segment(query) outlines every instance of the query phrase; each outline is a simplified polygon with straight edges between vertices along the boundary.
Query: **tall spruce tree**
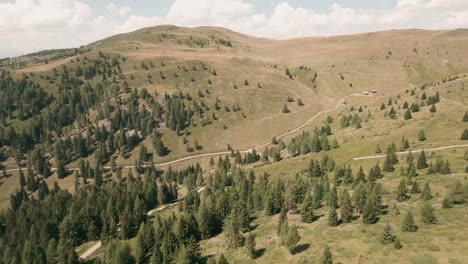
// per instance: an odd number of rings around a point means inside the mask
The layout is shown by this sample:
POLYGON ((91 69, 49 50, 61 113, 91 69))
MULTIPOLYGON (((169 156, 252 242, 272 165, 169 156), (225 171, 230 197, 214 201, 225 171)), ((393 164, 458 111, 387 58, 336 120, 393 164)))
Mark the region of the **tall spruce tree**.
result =
POLYGON ((408 210, 404 218, 401 226, 401 230, 404 232, 416 232, 418 228, 416 224, 415 223, 414 218, 412 212, 408 210))
POLYGON ((390 244, 392 244, 395 240, 396 237, 394 236, 392 231, 391 226, 387 223, 384 228, 383 232, 380 239, 380 243, 385 245, 390 244))
POLYGON ((422 151, 421 152, 419 156, 418 155, 417 166, 416 164, 417 169, 424 169, 428 167, 427 160, 424 150, 422 151))
POLYGON ((424 202, 421 206, 420 210, 421 216, 421 221, 426 224, 434 224, 438 221, 437 220, 434 214, 434 209, 428 202, 424 202))

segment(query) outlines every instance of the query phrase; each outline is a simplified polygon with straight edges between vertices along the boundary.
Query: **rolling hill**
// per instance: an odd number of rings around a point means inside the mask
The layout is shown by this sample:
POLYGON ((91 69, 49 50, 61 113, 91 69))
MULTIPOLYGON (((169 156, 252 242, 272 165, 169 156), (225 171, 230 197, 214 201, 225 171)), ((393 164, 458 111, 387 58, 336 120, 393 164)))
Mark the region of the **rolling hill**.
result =
MULTIPOLYGON (((152 223, 161 228, 193 215, 200 222, 203 207, 218 211, 224 206, 231 209, 223 214, 223 221, 242 210, 224 200, 240 199, 249 210, 250 219, 240 234, 254 233, 259 249, 252 260, 241 247, 225 247, 232 242, 224 229, 207 231, 196 238, 199 252, 207 261, 222 253, 233 263, 258 262, 262 263, 318 260, 324 247, 330 245, 336 260, 354 263, 389 263, 403 259, 408 263, 463 263, 466 243, 457 230, 466 228, 465 204, 458 205, 453 196, 455 182, 466 189, 467 143, 462 137, 468 126, 464 118, 468 109, 467 75, 468 69, 468 30, 396 30, 341 36, 275 40, 244 35, 227 29, 211 27, 185 28, 167 25, 147 28, 110 37, 76 49, 52 50, 0 60, 0 164, 4 172, 0 180, 0 208, 18 210, 33 196, 41 202, 49 191, 63 189, 70 193, 72 203, 92 198, 96 188, 102 188, 98 204, 105 206, 104 200, 143 200, 145 208, 139 211, 157 210, 158 216, 148 219, 142 216, 128 230, 104 233, 102 226, 111 224, 96 221, 96 233, 93 229, 69 245, 79 253, 112 262, 107 251, 111 248, 129 244, 132 255, 137 255, 141 246, 137 236, 139 223, 152 223), (305 193, 313 193, 326 182, 338 189, 339 205, 345 192, 354 196, 359 184, 344 181, 346 167, 355 178, 360 170, 370 175, 376 166, 384 170, 380 178, 363 182, 368 193, 378 192, 382 203, 377 223, 362 223, 362 210, 357 210, 350 222, 342 222, 336 227, 328 226, 329 201, 323 197, 323 204, 314 209, 316 218, 311 224, 300 220, 305 193), (423 206, 415 192, 404 201, 395 202, 396 191, 404 180, 409 189, 414 182, 430 183, 433 194, 429 202, 436 210, 439 221, 435 227, 423 226, 420 232, 406 234, 398 228, 405 212, 423 206), (289 252, 283 246, 282 235, 276 232, 280 209, 288 211, 286 218, 298 227, 302 244, 289 252), (399 251, 383 246, 374 238, 380 234, 383 223, 389 223, 396 232, 404 247, 399 251), (414 164, 406 159, 410 150, 416 158, 425 148, 429 164, 443 164, 432 173, 426 166, 409 171, 414 164), (282 207, 268 209, 268 199, 278 190, 282 207), (165 195, 156 201, 145 196, 152 184, 165 195), (124 198, 115 194, 112 187, 124 193, 123 185, 132 193, 124 198), (238 198, 241 194, 263 196, 247 201, 238 198), (321 164, 319 176, 315 175, 311 160, 321 164), (451 209, 441 209, 444 199, 452 199, 451 209), (396 153, 399 161, 389 165, 389 153, 396 153), (250 170, 255 174, 255 184, 247 176, 250 170), (450 164, 449 173, 443 170, 444 162, 450 164)), ((121 222, 130 214, 126 206, 125 217, 115 212, 112 221, 121 222)), ((76 206, 70 206, 70 213, 84 215, 76 206)), ((124 202, 120 201, 113 210, 122 210, 124 202)))

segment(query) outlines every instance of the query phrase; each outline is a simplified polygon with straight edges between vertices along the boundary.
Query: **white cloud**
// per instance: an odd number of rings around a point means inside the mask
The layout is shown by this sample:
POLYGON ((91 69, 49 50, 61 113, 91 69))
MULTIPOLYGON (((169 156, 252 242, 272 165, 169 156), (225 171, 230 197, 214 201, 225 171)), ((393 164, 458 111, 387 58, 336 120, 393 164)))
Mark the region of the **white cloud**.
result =
POLYGON ((364 8, 350 8, 334 3, 328 12, 321 12, 311 9, 291 6, 287 1, 276 3, 272 14, 256 13, 253 5, 244 0, 176 0, 165 16, 146 17, 133 15, 131 7, 110 2, 107 6, 108 15, 99 15, 88 5, 78 0, 18 0, 0 4, 0 57, 8 56, 50 48, 76 47, 114 34, 131 31, 142 27, 163 24, 172 24, 184 26, 198 26, 205 25, 226 27, 240 32, 264 37, 283 38, 323 35, 332 35, 381 30, 409 28, 444 29, 468 27, 468 0, 398 0, 395 7, 387 10, 364 8))
POLYGON ((116 4, 112 2, 110 2, 107 6, 107 10, 113 15, 115 15, 121 17, 125 17, 129 15, 131 11, 131 9, 129 6, 121 5, 116 4))

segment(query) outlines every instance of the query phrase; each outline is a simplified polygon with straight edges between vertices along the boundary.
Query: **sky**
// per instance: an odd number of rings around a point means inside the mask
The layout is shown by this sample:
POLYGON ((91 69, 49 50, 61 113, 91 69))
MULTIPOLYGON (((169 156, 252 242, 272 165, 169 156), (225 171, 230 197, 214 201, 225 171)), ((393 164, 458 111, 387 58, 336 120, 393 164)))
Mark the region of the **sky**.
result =
POLYGON ((115 34, 128 32, 144 27, 166 24, 191 27, 202 26, 219 26, 250 35, 280 39, 310 36, 326 36, 395 29, 419 28, 424 29, 451 29, 468 27, 468 0, 271 0, 94 0, 0 0, 0 58, 16 56, 45 49, 77 47, 115 34))

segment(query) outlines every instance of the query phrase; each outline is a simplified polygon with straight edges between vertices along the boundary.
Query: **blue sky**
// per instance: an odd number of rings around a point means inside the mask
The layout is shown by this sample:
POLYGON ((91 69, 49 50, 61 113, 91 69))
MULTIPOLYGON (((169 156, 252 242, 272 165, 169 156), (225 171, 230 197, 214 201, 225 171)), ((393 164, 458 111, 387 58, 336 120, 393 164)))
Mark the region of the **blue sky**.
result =
POLYGON ((312 36, 328 36, 396 29, 418 28, 423 29, 451 29, 468 27, 468 0, 276 0, 272 1, 262 0, 105 0, 0 0, 0 57, 15 56, 44 49, 77 47, 113 35, 132 31, 144 27, 166 24, 189 27, 204 26, 218 26, 254 36, 282 39, 312 36))
MULTIPOLYGON (((294 7, 300 7, 317 10, 321 12, 325 12, 330 9, 331 5, 335 3, 348 7, 355 8, 365 8, 390 9, 396 5, 396 0, 334 0, 336 1, 328 0, 291 0, 287 2, 294 7)), ((152 1, 144 0, 117 0, 112 2, 122 5, 127 5, 131 7, 135 14, 143 16, 151 16, 155 15, 162 16, 167 13, 171 6, 176 0, 156 0, 152 1)), ((246 2, 253 4, 256 12, 263 12, 267 14, 271 14, 278 3, 285 2, 283 1, 257 0, 250 0, 246 2)), ((108 1, 85 0, 86 3, 95 8, 95 10, 104 15, 107 11, 106 8, 108 1)))

